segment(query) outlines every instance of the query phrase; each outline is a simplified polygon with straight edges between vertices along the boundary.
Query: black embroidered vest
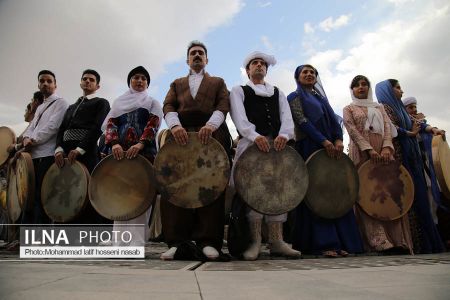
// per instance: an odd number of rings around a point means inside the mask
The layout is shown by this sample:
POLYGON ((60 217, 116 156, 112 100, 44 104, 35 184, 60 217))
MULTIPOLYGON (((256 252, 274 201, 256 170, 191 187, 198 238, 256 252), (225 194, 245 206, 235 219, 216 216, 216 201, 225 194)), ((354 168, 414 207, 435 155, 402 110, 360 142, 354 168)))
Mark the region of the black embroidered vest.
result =
POLYGON ((245 96, 244 101, 244 106, 248 120, 256 126, 256 132, 263 136, 269 136, 275 139, 278 136, 281 125, 279 107, 279 92, 276 86, 274 90, 274 94, 270 97, 257 96, 254 91, 250 86, 247 85, 242 87, 245 96))

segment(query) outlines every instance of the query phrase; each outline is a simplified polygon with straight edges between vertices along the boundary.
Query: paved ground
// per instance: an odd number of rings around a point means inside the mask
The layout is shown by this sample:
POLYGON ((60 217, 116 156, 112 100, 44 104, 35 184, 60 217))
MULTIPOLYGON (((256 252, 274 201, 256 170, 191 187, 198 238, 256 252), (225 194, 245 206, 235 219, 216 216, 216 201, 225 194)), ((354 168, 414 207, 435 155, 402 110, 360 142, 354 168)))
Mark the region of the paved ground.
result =
POLYGON ((236 261, 226 262, 209 262, 205 263, 185 261, 164 262, 158 259, 159 255, 165 248, 163 244, 149 244, 146 248, 146 260, 68 261, 26 261, 18 259, 18 254, 4 251, 0 253, 0 299, 188 299, 355 299, 450 299, 450 253, 430 255, 402 256, 356 256, 336 259, 310 258, 295 260, 271 259, 265 250, 260 260, 253 262, 236 261))

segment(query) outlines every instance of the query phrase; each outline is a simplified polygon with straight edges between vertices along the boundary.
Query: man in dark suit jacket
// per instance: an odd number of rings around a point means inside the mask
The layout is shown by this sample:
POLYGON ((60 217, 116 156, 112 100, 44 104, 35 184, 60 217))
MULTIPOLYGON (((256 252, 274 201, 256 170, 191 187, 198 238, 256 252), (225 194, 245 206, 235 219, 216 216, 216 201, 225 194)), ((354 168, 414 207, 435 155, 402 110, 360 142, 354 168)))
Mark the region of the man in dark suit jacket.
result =
MULTIPOLYGON (((55 155, 55 162, 60 168, 64 166, 64 157, 66 156, 71 164, 77 160, 84 164, 91 173, 99 160, 97 148, 97 141, 101 134, 101 126, 110 109, 109 102, 103 98, 97 97, 95 93, 100 87, 100 75, 95 70, 87 69, 82 74, 80 86, 83 91, 83 95, 73 104, 69 106, 65 114, 57 135, 55 155)), ((78 218, 72 222, 79 223, 109 223, 109 221, 100 216, 90 205, 83 212, 78 218)))
MULTIPOLYGON (((175 80, 171 85, 164 102, 163 110, 166 122, 177 143, 184 146, 188 141, 187 131, 197 131, 202 143, 207 144, 211 135, 223 145, 226 150, 231 149, 231 138, 225 122, 226 115, 229 111, 229 93, 223 78, 210 76, 204 69, 208 62, 206 46, 200 42, 194 41, 189 44, 187 52, 187 63, 190 67, 189 75, 175 80)), ((165 199, 161 201, 162 229, 164 237, 170 249, 161 255, 161 259, 166 260, 173 259, 179 245, 186 242, 195 241, 197 246, 208 259, 218 259, 223 241, 224 213, 224 195, 221 195, 217 200, 207 206, 196 209, 188 209, 177 207, 165 199)))

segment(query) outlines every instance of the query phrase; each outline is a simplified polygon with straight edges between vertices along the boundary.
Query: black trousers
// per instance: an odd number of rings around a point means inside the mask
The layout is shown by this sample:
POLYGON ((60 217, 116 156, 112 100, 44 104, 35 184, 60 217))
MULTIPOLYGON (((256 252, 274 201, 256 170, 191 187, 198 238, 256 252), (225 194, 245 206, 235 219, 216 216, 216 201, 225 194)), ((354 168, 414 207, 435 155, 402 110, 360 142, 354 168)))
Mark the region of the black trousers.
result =
POLYGON ((220 251, 223 243, 224 223, 224 198, 225 193, 222 193, 220 197, 214 202, 207 206, 195 209, 188 209, 175 206, 166 199, 161 199, 161 212, 162 230, 165 240, 169 247, 177 246, 177 244, 188 241, 195 241, 198 247, 202 248, 206 246, 211 246, 220 251))

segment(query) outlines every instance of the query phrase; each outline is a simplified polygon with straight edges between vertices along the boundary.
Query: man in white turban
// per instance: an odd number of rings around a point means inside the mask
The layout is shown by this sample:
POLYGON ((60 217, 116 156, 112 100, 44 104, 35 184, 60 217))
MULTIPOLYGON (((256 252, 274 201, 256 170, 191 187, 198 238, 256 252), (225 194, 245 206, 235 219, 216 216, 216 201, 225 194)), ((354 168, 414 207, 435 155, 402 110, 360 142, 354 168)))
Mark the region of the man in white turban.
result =
MULTIPOLYGON (((255 143, 260 151, 269 153, 270 147, 268 138, 274 139, 274 150, 279 151, 284 149, 288 140, 294 138, 294 125, 286 96, 277 88, 264 81, 268 67, 277 64, 274 56, 259 52, 252 52, 244 61, 243 66, 246 70, 249 80, 245 86, 236 86, 231 90, 230 99, 231 108, 230 113, 233 121, 241 137, 237 147, 235 159, 236 162, 246 148, 255 143)), ((243 254, 244 260, 256 260, 259 256, 261 245, 261 227, 264 216, 268 226, 268 230, 270 254, 296 258, 300 257, 300 252, 293 249, 283 241, 282 229, 287 217, 286 213, 280 215, 270 216, 261 214, 248 208, 247 216, 250 225, 251 243, 249 247, 243 254)), ((231 184, 234 185, 234 178, 231 178, 231 184)))

